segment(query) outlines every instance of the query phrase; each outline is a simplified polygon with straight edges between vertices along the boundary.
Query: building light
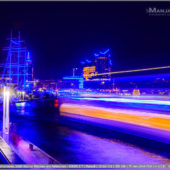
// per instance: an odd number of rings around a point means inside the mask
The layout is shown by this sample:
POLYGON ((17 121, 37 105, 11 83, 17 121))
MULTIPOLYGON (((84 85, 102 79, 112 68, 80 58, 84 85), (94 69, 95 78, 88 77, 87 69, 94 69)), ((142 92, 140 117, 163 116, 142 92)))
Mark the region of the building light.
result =
POLYGON ((95 75, 96 69, 96 67, 94 66, 90 66, 92 67, 84 67, 83 70, 83 77, 87 80, 92 76, 90 75, 95 75))

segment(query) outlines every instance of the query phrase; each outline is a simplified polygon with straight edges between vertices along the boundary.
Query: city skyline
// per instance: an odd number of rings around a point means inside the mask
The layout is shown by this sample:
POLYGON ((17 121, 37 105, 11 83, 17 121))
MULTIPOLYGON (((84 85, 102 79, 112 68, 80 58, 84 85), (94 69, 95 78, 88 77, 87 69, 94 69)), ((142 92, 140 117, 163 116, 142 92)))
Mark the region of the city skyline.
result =
MULTIPOLYGON (((170 38, 169 31, 170 25, 168 22, 170 16, 151 16, 146 12, 147 8, 155 6, 168 8, 169 3, 151 2, 129 2, 125 3, 117 2, 44 2, 15 2, 11 3, 5 2, 1 2, 0 10, 2 27, 0 29, 1 34, 0 43, 1 50, 6 44, 6 38, 9 37, 11 30, 21 32, 21 37, 26 41, 32 57, 35 68, 35 77, 42 79, 59 79, 66 75, 72 75, 72 68, 77 67, 81 61, 90 57, 95 52, 100 50, 111 49, 111 53, 113 62, 113 70, 122 70, 169 65, 169 55, 170 57, 169 42, 170 38)), ((1 52, 1 58, 4 57, 1 52)))

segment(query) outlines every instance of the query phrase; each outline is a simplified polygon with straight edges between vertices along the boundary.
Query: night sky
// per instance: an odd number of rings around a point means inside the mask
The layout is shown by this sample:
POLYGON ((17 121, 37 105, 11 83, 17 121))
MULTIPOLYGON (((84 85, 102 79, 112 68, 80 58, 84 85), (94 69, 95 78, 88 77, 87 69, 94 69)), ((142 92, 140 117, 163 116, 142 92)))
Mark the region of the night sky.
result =
MULTIPOLYGON (((170 2, 159 3, 153 2, 0 2, 0 49, 2 50, 6 43, 6 38, 9 37, 11 29, 15 33, 17 30, 21 31, 21 36, 26 42, 27 46, 30 50, 35 69, 35 77, 39 79, 58 79, 65 75, 72 75, 72 68, 78 66, 83 59, 89 58, 95 51, 108 49, 110 47, 113 60, 113 70, 120 70, 142 68, 156 66, 161 66, 170 65, 170 16, 149 16, 146 12, 146 8, 151 7, 165 8, 170 8, 170 2)), ((1 53, 1 58, 6 56, 1 53)))

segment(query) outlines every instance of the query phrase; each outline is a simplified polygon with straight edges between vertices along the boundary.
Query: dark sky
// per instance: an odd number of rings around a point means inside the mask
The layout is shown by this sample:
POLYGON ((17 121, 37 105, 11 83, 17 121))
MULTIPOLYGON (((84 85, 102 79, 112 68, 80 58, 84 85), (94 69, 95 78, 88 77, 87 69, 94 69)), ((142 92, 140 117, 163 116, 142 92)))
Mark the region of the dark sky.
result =
POLYGON ((21 37, 25 40, 27 45, 30 50, 35 68, 35 77, 41 79, 57 79, 64 75, 71 75, 72 68, 79 65, 80 61, 87 58, 97 50, 104 50, 110 47, 114 65, 114 70, 122 70, 134 68, 142 68, 146 67, 170 65, 170 16, 149 16, 146 12, 146 8, 150 7, 165 8, 163 7, 170 8, 170 2, 86 2, 0 2, 0 48, 2 49, 6 43, 6 39, 9 35, 11 30, 15 31, 20 30, 21 32, 21 37))

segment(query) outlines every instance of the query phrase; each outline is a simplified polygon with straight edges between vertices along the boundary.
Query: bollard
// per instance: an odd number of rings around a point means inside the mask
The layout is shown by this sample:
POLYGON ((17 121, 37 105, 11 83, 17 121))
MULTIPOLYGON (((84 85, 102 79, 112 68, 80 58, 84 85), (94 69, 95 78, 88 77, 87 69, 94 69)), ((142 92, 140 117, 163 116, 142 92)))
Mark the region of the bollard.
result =
POLYGON ((49 164, 54 164, 54 161, 51 159, 49 159, 49 164))
POLYGON ((33 144, 29 144, 29 148, 32 152, 33 150, 33 144))

